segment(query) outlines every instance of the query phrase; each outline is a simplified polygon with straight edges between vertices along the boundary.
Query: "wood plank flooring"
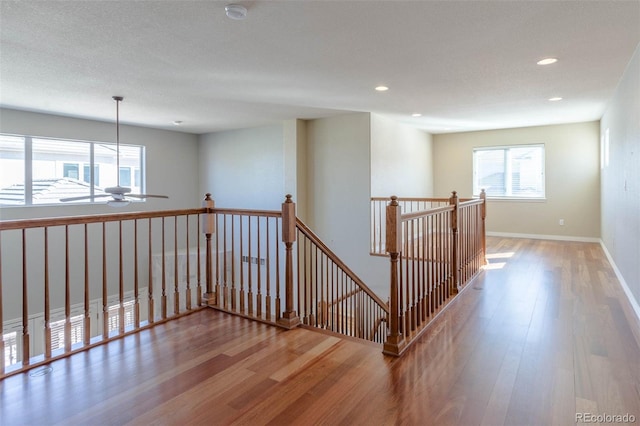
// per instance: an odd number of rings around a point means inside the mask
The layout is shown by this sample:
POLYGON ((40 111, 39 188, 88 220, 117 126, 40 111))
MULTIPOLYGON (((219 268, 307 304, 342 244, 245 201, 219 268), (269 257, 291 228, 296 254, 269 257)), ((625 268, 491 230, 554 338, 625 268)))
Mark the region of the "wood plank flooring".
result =
POLYGON ((598 244, 516 239, 488 238, 490 265, 451 305, 402 359, 383 357, 380 347, 302 328, 287 331, 212 310, 205 310, 51 364, 52 372, 42 375, 25 373, 0 381, 0 425, 227 425, 297 424, 356 425, 576 425, 576 412, 597 415, 632 415, 640 424, 640 326, 598 244))

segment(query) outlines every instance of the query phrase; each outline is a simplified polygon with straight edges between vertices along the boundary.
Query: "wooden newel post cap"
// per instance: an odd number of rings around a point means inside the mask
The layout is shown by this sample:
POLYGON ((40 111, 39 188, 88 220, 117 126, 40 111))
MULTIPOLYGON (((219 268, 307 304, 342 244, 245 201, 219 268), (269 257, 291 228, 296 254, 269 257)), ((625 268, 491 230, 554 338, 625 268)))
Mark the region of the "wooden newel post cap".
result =
POLYGON ((290 194, 286 194, 285 197, 286 198, 285 203, 293 203, 292 199, 292 195, 290 194))
POLYGON ((394 206, 398 206, 399 204, 397 200, 398 200, 398 197, 394 195, 393 195, 390 197, 391 199, 390 205, 394 206))
POLYGON ((452 191, 452 196, 455 197, 457 196, 457 191, 452 191))

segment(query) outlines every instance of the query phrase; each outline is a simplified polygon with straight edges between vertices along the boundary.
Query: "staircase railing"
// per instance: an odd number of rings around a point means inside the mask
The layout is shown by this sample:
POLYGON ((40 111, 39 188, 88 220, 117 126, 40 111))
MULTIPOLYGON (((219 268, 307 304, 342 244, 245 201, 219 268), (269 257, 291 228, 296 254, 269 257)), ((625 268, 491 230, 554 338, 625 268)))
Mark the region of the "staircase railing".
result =
POLYGON ((300 219, 296 218, 295 205, 288 194, 281 211, 238 210, 214 208, 213 199, 204 200, 209 212, 205 229, 208 250, 219 255, 211 257, 211 284, 207 286, 205 301, 214 308, 266 322, 290 328, 303 324, 366 340, 382 343, 386 335, 386 320, 388 312, 386 304, 313 233, 300 219))
POLYGON ((386 339, 387 329, 388 306, 359 279, 307 226, 298 219, 297 224, 297 309, 304 324, 325 329, 342 334, 381 343, 386 339))
POLYGON ((389 334, 384 346, 384 353, 398 357, 410 344, 416 340, 436 316, 481 269, 485 262, 485 234, 486 196, 483 190, 479 199, 460 202, 454 190, 447 205, 422 211, 404 213, 396 196, 392 197, 385 210, 386 222, 385 247, 390 259, 390 273, 389 334))

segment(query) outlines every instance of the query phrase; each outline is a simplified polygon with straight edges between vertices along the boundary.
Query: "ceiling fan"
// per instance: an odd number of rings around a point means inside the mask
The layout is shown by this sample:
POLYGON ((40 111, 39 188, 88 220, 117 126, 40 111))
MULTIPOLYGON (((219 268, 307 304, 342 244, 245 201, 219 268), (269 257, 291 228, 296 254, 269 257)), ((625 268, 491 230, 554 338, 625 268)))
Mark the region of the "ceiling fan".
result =
POLYGON ((112 97, 116 102, 116 167, 117 185, 114 187, 109 187, 104 189, 105 194, 101 194, 90 196, 83 196, 63 198, 59 200, 65 202, 82 200, 85 199, 111 197, 112 199, 107 202, 108 205, 114 207, 123 207, 129 204, 131 202, 126 198, 129 197, 142 199, 149 198, 170 198, 165 195, 139 194, 131 194, 131 188, 120 186, 120 152, 119 148, 120 144, 119 137, 119 107, 120 103, 124 98, 121 96, 114 96, 112 97))

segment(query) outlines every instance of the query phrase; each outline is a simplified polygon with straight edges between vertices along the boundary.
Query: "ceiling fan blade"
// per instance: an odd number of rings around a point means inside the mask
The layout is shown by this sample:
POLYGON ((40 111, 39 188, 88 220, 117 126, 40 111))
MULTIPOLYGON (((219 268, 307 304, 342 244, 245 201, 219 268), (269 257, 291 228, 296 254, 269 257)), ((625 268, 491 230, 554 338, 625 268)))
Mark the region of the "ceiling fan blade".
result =
POLYGON ((127 197, 142 198, 140 199, 149 198, 163 198, 168 199, 169 197, 165 195, 161 195, 143 194, 126 194, 127 197))
MULTIPOLYGON (((87 199, 91 199, 93 197, 91 196, 79 196, 77 197, 71 197, 63 198, 59 199, 59 201, 64 202, 75 201, 87 199)), ((101 194, 97 195, 94 195, 93 198, 97 198, 110 197, 110 194, 101 194)))

